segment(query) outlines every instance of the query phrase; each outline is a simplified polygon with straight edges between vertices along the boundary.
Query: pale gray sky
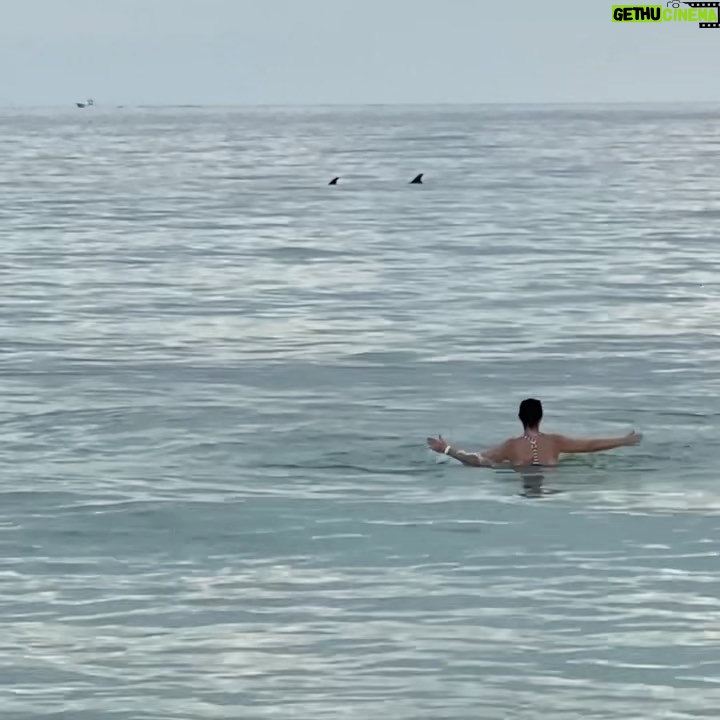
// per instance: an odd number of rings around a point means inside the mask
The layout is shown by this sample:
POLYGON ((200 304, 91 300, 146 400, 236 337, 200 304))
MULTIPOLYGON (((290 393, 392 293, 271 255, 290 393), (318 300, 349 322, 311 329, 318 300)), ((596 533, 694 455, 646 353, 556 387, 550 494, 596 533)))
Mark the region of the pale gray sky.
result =
POLYGON ((611 22, 612 0, 277 0, 0 0, 0 103, 19 105, 64 105, 92 95, 99 104, 252 104, 637 101, 714 101, 718 99, 717 64, 720 59, 720 30, 700 29, 695 22, 623 25, 611 22))

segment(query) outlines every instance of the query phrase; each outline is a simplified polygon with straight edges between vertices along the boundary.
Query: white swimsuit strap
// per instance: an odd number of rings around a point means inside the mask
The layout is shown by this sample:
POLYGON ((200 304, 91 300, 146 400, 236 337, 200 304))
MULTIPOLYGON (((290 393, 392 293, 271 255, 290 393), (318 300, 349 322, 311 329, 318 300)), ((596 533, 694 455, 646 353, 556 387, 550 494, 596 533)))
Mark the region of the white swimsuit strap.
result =
POLYGON ((529 440, 531 445, 532 457, 533 464, 540 464, 539 460, 537 444, 537 437, 532 437, 528 435, 524 435, 525 439, 529 440))

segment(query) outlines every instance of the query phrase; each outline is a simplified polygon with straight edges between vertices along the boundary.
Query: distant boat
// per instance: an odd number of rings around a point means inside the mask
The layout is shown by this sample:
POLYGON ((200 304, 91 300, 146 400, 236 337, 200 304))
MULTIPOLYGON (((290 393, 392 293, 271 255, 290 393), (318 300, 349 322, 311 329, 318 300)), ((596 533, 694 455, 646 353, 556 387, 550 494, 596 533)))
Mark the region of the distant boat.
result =
POLYGON ((82 108, 94 106, 94 100, 91 98, 84 103, 82 102, 76 102, 76 104, 78 108, 82 108))

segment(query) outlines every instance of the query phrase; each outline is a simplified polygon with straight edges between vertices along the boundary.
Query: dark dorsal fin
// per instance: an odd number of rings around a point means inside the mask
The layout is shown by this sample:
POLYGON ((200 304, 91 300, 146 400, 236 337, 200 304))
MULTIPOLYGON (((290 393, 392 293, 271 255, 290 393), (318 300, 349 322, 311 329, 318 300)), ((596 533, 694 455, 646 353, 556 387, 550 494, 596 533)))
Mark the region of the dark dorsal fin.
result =
POLYGON ((329 185, 335 185, 338 183, 339 177, 334 177, 329 183, 329 185))
POLYGON ((420 173, 412 180, 410 184, 422 184, 423 173, 420 173))

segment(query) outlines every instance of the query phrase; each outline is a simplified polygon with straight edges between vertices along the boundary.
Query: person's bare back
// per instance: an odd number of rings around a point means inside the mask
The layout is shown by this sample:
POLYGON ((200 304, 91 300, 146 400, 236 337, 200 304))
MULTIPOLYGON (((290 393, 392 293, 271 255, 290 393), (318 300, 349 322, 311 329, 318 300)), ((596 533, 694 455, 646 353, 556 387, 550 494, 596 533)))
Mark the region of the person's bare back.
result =
POLYGON ((540 432, 539 428, 543 413, 541 401, 534 399, 522 400, 518 415, 524 427, 524 433, 521 437, 510 438, 500 445, 482 453, 469 453, 451 447, 442 437, 427 439, 428 446, 436 452, 446 454, 467 465, 490 467, 507 463, 516 467, 545 467, 557 465, 560 455, 603 451, 625 446, 637 445, 643 437, 634 431, 622 437, 606 438, 573 438, 559 434, 545 434, 540 432))

